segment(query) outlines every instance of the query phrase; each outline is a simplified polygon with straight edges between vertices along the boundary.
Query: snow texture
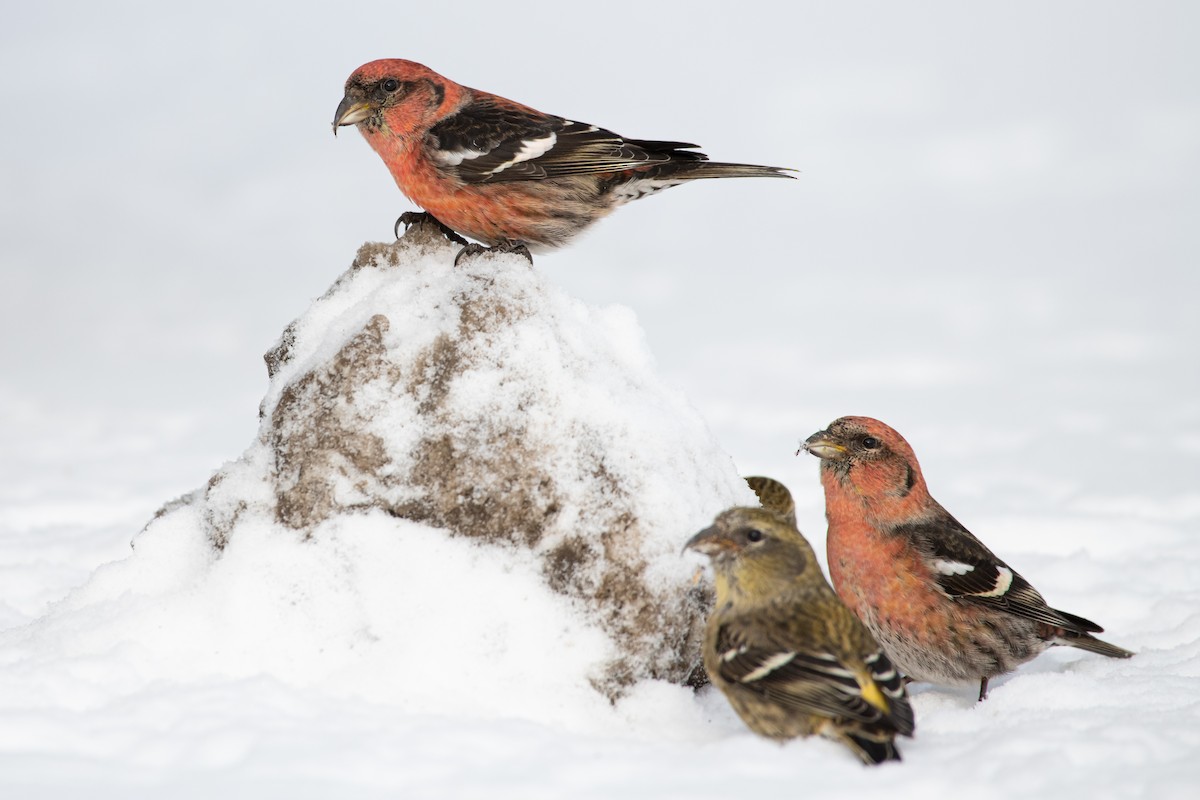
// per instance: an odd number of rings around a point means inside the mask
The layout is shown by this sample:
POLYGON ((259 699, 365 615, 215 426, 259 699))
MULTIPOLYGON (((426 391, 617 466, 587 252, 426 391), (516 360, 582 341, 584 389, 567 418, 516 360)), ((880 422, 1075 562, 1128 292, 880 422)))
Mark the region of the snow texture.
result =
MULTIPOLYGON (((37 620, 0 632, 1 767, 13 786, 54 785, 36 764, 46 757, 122 791, 190 786, 200 795, 233 782, 315 797, 350 780, 359 789, 433 791, 442 796, 605 797, 631 775, 653 782, 652 796, 683 796, 739 780, 783 785, 808 779, 819 764, 824 782, 873 787, 878 780, 835 744, 810 739, 778 747, 747 734, 714 689, 683 686, 694 666, 707 595, 696 561, 680 556, 681 543, 725 506, 757 502, 696 413, 658 379, 636 323, 624 308, 592 309, 558 291, 519 255, 485 253, 453 266, 457 249, 429 226, 417 226, 393 245, 364 244, 350 269, 294 323, 265 357, 271 377, 255 442, 200 489, 166 505, 136 538, 130 556, 105 565, 37 620), (22 758, 22 741, 38 742, 39 758, 22 758)), ((913 687, 919 738, 901 743, 907 764, 880 768, 892 786, 912 769, 939 792, 980 776, 966 753, 984 747, 991 755, 979 797, 1004 797, 1005 764, 1036 765, 1044 793, 1069 791, 1079 770, 1105 772, 1116 797, 1141 790, 1123 766, 1158 762, 1164 787, 1175 786, 1200 738, 1194 685, 1200 677, 1200 609, 1177 600, 1111 637, 1143 651, 1128 663, 1058 651, 999 681, 987 703, 975 705, 972 691, 913 687)), ((1094 558, 1077 555, 1071 579, 1046 569, 1057 593, 1090 595, 1069 608, 1094 612, 1103 573, 1094 558)))
POLYGON ((242 457, 219 470, 205 487, 167 505, 135 540, 131 557, 102 570, 24 635, 40 651, 50 641, 81 656, 130 646, 140 669, 159 678, 246 677, 265 671, 299 687, 349 679, 352 692, 425 713, 487 713, 564 725, 644 679, 695 683, 709 590, 680 554, 681 543, 727 505, 754 502, 753 495, 687 402, 657 378, 639 330, 626 310, 591 310, 554 289, 522 257, 486 254, 454 263, 458 249, 429 225, 419 225, 393 245, 364 245, 349 271, 289 329, 266 357, 271 375, 259 436, 242 457))

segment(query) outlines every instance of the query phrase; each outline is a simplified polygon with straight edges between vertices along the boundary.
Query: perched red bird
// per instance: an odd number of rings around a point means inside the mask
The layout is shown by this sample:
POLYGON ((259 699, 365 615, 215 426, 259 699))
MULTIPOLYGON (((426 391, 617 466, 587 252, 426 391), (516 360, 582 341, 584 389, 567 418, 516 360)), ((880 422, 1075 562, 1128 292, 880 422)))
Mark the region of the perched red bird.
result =
POLYGON ((980 701, 986 697, 989 678, 1011 671, 1052 645, 1069 645, 1110 657, 1127 658, 1134 654, 1091 636, 1104 629, 1089 620, 1051 608, 1033 586, 987 548, 931 496, 913 450, 901 435, 880 421, 865 417, 843 417, 807 439, 801 448, 821 459, 821 477, 826 499, 828 564, 833 584, 840 597, 869 628, 899 669, 913 680, 947 684, 980 683, 980 701))
POLYGON ((791 177, 784 168, 712 162, 688 143, 629 139, 599 127, 550 115, 495 95, 461 86, 420 64, 400 59, 383 59, 364 64, 349 77, 334 119, 334 128, 354 124, 385 163, 402 192, 446 228, 493 246, 537 250, 560 246, 623 203, 687 181, 706 178, 745 177, 791 177))

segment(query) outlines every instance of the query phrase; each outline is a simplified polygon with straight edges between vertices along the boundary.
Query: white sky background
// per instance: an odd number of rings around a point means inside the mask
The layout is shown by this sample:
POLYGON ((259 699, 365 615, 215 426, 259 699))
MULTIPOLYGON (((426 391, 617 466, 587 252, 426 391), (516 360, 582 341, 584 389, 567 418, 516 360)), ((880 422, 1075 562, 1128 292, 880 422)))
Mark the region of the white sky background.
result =
POLYGON ((1150 518, 1200 518, 1200 317, 1196 268, 1200 247, 1200 8, 1191 3, 687 3, 686 10, 556 3, 391 3, 9 4, 0 34, 0 271, 0 503, 8 523, 114 524, 114 552, 163 500, 197 486, 252 439, 266 376, 261 357, 284 327, 347 266, 361 241, 388 239, 395 216, 410 209, 378 158, 352 129, 333 138, 329 124, 349 72, 375 57, 410 57, 464 83, 635 137, 697 141, 711 157, 799 168, 799 181, 731 181, 680 188, 622 209, 573 246, 535 265, 589 304, 624 303, 635 310, 663 371, 689 395, 743 470, 776 474, 796 490, 806 531, 822 532, 815 461, 792 457, 797 441, 843 413, 871 414, 892 423, 912 440, 938 497, 967 523, 1062 508, 1111 516, 1151 502, 1150 518))

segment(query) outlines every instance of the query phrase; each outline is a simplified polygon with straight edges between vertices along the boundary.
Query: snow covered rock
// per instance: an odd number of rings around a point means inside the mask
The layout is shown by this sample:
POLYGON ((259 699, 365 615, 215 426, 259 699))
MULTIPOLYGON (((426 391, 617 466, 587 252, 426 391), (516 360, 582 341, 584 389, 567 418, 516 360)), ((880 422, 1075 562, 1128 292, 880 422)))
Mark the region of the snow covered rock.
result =
MULTIPOLYGON (((453 265, 457 249, 430 227, 417 225, 395 244, 364 244, 350 269, 292 325, 266 357, 270 377, 258 439, 239 460, 220 470, 205 488, 166 507, 135 542, 135 551, 183 518, 197 521, 212 548, 228 559, 240 536, 263 537, 264 529, 297 547, 331 529, 352 538, 356 519, 376 529, 379 515, 421 524, 528 565, 547 592, 607 642, 576 677, 612 698, 645 677, 685 683, 696 669, 707 596, 694 564, 680 557, 682 543, 722 508, 756 500, 684 398, 660 382, 634 319, 626 308, 592 309, 567 297, 518 255, 483 254, 453 265)), ((504 598, 484 596, 471 564, 428 562, 415 568, 439 582, 439 590, 471 598, 513 627, 539 628, 551 623, 542 601, 493 607, 504 598)), ((426 590, 411 580, 394 588, 396 632, 404 631, 403 617, 426 590)), ((396 523, 395 537, 411 536, 412 526, 396 523)), ((513 572, 512 582, 529 581, 524 573, 513 572)), ((531 650, 530 662, 547 655, 531 650)))

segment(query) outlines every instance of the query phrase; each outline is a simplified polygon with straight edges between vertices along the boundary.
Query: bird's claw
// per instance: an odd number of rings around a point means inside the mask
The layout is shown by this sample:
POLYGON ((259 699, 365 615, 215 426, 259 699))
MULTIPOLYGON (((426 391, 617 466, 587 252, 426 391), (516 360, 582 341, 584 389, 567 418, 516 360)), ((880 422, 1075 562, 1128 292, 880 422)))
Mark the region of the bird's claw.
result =
POLYGON ((454 264, 456 268, 464 258, 470 258, 485 253, 511 253, 524 256, 532 267, 533 261, 532 256, 526 244, 509 241, 499 244, 493 247, 489 247, 475 243, 467 243, 456 256, 454 264))
POLYGON ((509 242, 496 248, 501 252, 513 253, 524 257, 532 267, 533 261, 532 255, 527 245, 520 243, 509 242))
POLYGON ((456 256, 454 263, 455 267, 458 267, 464 258, 471 258, 482 253, 489 251, 491 249, 476 243, 468 243, 462 248, 456 256))
POLYGON ((394 234, 398 240, 401 235, 400 229, 403 224, 406 232, 412 225, 429 223, 435 225, 446 238, 454 243, 466 246, 469 242, 454 231, 427 212, 403 212, 397 220, 394 227, 394 234))

